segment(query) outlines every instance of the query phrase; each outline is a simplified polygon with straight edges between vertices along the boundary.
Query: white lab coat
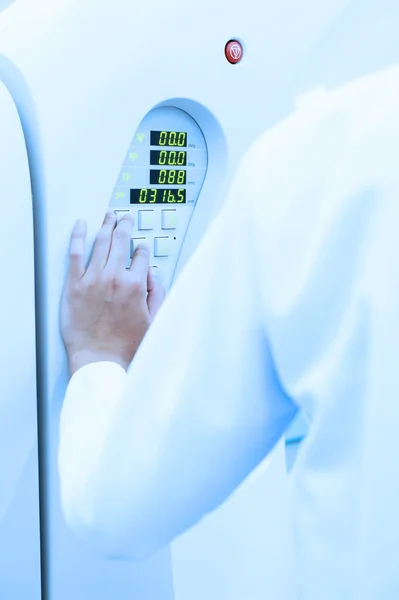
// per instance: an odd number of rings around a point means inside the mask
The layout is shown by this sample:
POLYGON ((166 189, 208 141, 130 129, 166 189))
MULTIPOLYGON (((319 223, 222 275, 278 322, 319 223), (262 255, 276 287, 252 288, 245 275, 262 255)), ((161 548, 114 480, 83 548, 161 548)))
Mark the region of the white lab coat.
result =
MULTIPOLYGON (((169 295, 127 373, 114 363, 88 364, 72 377, 66 394, 61 421, 59 460, 63 508, 71 527, 109 553, 141 557, 166 544, 224 501, 270 451, 285 431, 299 405, 313 415, 313 425, 293 471, 293 544, 296 567, 290 598, 316 600, 395 600, 399 597, 399 490, 398 463, 399 399, 397 374, 399 363, 399 67, 395 66, 303 104, 293 115, 262 137, 246 155, 228 200, 169 295)), ((264 599, 285 600, 289 596, 277 588, 264 599)), ((282 582, 287 574, 282 561, 279 574, 282 582)))

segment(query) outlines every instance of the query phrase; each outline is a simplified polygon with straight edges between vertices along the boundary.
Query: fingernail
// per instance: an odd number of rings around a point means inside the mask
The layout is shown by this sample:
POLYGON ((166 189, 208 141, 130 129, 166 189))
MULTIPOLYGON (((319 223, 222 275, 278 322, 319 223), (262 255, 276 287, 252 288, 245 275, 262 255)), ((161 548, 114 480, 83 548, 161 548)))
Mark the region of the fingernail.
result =
POLYGON ((84 227, 85 225, 85 221, 84 219, 80 219, 78 220, 77 220, 75 224, 75 228, 80 229, 84 227))
POLYGON ((142 243, 141 243, 137 245, 136 250, 143 249, 149 252, 149 248, 146 244, 142 243))
POLYGON ((149 268, 151 275, 158 278, 158 267, 154 266, 153 266, 149 268))
POLYGON ((158 281, 162 284, 164 280, 164 275, 162 270, 158 267, 154 265, 150 267, 150 271, 152 276, 156 277, 157 281, 158 281))

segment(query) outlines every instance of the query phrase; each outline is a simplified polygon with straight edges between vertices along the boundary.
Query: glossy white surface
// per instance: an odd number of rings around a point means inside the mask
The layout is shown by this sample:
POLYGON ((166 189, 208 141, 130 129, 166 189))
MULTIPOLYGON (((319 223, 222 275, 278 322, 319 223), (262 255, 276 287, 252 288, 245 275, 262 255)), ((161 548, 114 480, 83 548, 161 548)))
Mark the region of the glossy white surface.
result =
POLYGON ((0 379, 1 383, 0 404, 0 597, 15 600, 25 597, 40 600, 40 558, 38 467, 35 321, 34 254, 32 205, 28 161, 22 129, 16 108, 6 88, 0 82, 0 205, 3 224, 0 242, 1 297, 0 304, 0 379))

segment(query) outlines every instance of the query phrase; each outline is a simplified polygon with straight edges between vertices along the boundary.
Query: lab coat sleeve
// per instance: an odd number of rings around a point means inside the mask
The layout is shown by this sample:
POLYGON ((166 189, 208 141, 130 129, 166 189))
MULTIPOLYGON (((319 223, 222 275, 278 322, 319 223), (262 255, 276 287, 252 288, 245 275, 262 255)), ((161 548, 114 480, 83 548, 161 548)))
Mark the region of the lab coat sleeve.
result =
POLYGON ((140 558, 164 546, 222 503, 264 458, 279 440, 298 409, 285 394, 276 375, 262 319, 259 288, 259 272, 252 230, 251 196, 245 192, 249 166, 244 162, 229 198, 169 294, 126 374, 117 364, 99 363, 85 366, 72 377, 66 394, 61 417, 59 459, 62 504, 67 524, 107 554, 140 558))

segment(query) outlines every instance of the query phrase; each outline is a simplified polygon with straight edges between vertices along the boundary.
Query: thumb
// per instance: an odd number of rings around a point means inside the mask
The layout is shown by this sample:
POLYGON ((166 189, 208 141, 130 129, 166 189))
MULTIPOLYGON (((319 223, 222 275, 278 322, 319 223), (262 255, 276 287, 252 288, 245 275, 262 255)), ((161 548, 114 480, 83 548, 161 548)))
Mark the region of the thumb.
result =
POLYGON ((152 318, 154 318, 165 298, 166 292, 158 276, 156 275, 157 269, 156 267, 151 267, 148 272, 147 281, 147 290, 148 294, 147 299, 147 303, 149 312, 152 318))

